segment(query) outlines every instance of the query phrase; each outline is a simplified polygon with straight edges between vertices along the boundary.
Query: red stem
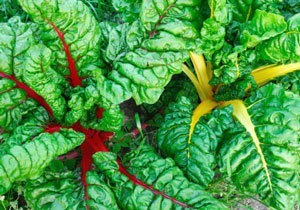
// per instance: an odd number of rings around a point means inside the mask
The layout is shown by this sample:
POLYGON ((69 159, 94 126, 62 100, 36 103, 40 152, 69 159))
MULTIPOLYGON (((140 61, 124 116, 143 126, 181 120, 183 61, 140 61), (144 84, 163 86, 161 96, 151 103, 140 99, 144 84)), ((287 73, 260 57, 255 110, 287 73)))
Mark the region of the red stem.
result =
POLYGON ((70 73, 71 85, 74 87, 78 86, 82 86, 82 82, 78 74, 78 71, 77 71, 75 62, 70 52, 69 47, 65 40, 64 35, 55 24, 51 22, 47 19, 46 21, 51 25, 57 34, 63 45, 64 49, 67 59, 68 63, 68 67, 70 71, 70 73))
POLYGON ((146 189, 150 190, 150 191, 156 195, 160 195, 165 198, 170 200, 174 203, 179 205, 185 208, 189 208, 190 207, 186 204, 177 200, 178 199, 173 198, 169 196, 163 192, 153 189, 153 187, 149 185, 148 185, 129 173, 127 171, 121 163, 119 160, 118 163, 120 172, 129 178, 135 185, 139 185, 146 189))
MULTIPOLYGON (((139 128, 138 130, 137 128, 133 130, 132 129, 131 134, 134 138, 135 137, 140 134, 139 128)), ((149 125, 150 124, 145 123, 141 125, 141 129, 143 130, 147 128, 149 125)))
POLYGON ((79 152, 77 151, 72 151, 66 154, 67 155, 62 155, 57 158, 60 160, 68 160, 76 158, 79 156, 79 152))
POLYGON ((48 125, 44 130, 44 132, 50 133, 51 134, 55 132, 59 132, 62 127, 63 126, 57 125, 48 125))
POLYGON ((47 110, 48 114, 52 117, 53 117, 53 112, 51 108, 46 102, 43 97, 36 93, 35 91, 25 84, 19 81, 13 76, 6 74, 2 72, 0 72, 0 77, 5 78, 11 80, 15 82, 17 87, 23 90, 27 93, 29 97, 34 99, 35 100, 47 110))

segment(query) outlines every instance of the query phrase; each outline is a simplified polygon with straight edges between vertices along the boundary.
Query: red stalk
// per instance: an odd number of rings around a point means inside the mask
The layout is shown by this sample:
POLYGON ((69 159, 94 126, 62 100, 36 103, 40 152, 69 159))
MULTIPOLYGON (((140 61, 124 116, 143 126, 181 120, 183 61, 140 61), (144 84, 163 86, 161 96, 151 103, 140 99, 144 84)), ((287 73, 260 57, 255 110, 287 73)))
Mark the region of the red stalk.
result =
POLYGON ((78 86, 82 86, 82 82, 78 74, 78 71, 77 71, 75 62, 70 52, 69 47, 65 40, 64 35, 58 28, 55 24, 51 22, 47 19, 46 21, 51 25, 57 34, 63 45, 64 49, 68 62, 68 67, 70 71, 70 73, 71 85, 74 87, 78 86))
POLYGON ((80 155, 78 152, 79 151, 72 151, 66 154, 67 155, 62 155, 57 158, 60 160, 68 160, 76 158, 80 155))
POLYGON ((43 97, 36 93, 35 91, 25 84, 19 81, 13 76, 6 74, 2 72, 0 72, 0 77, 5 78, 11 80, 15 82, 17 87, 23 90, 27 93, 29 97, 34 99, 35 100, 47 110, 48 114, 52 117, 53 117, 53 112, 51 108, 46 102, 43 97))
POLYGON ((153 189, 153 187, 149 185, 148 185, 135 177, 134 175, 129 174, 125 168, 122 165, 120 161, 118 161, 119 168, 120 172, 129 178, 135 185, 139 185, 146 189, 150 190, 150 191, 156 195, 160 195, 165 198, 170 200, 174 203, 179 205, 185 208, 189 208, 190 207, 186 204, 177 200, 176 199, 171 197, 167 195, 163 192, 153 189))
POLYGON ((48 125, 44 130, 44 132, 50 133, 51 134, 55 132, 59 132, 62 127, 63 126, 57 125, 48 125))

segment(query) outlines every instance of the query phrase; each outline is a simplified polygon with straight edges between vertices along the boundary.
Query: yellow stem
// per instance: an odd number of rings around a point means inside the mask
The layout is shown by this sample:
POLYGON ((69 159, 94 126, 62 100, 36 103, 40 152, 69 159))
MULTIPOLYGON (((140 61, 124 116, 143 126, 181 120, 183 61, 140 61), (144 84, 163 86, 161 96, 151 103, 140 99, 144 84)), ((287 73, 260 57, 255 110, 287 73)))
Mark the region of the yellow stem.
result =
POLYGON ((194 74, 187 66, 183 64, 183 71, 189 78, 192 82, 195 87, 199 97, 201 98, 204 94, 204 93, 200 86, 199 82, 194 74))
POLYGON ((231 100, 233 101, 228 101, 223 104, 226 105, 232 105, 233 107, 233 114, 244 127, 249 133, 252 138, 253 142, 255 145, 258 153, 259 153, 262 163, 264 170, 265 170, 269 186, 272 192, 272 185, 269 171, 267 165, 266 160, 263 153, 260 144, 262 143, 260 143, 255 130, 255 127, 252 122, 249 114, 246 107, 243 102, 244 101, 238 100, 231 100))
POLYGON ((286 75, 287 74, 293 72, 297 70, 300 70, 300 62, 296 62, 298 63, 293 63, 289 64, 276 66, 277 65, 271 65, 263 67, 260 67, 252 71, 251 74, 254 78, 257 84, 260 86, 268 82, 277 77, 286 75))
POLYGON ((201 101, 202 101, 208 98, 211 98, 213 94, 212 88, 210 84, 209 83, 209 78, 206 66, 206 63, 204 58, 203 55, 199 55, 195 54, 192 52, 190 52, 190 56, 199 82, 199 84, 204 94, 200 96, 201 101))
MULTIPOLYGON (((218 105, 218 103, 214 101, 215 100, 209 98, 201 102, 194 111, 192 117, 192 119, 190 125, 188 140, 188 144, 192 143, 191 142, 191 139, 194 132, 195 127, 197 123, 200 119, 203 116, 208 113, 218 105)), ((190 157, 189 146, 188 148, 188 158, 190 157)))

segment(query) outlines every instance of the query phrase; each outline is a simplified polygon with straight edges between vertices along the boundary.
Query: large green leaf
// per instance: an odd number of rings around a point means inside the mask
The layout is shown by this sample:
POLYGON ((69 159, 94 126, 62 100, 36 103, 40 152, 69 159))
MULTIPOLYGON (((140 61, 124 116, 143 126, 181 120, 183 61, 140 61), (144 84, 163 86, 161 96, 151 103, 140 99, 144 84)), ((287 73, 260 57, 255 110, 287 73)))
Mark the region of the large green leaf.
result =
POLYGON ((66 110, 66 101, 62 95, 64 91, 64 86, 66 86, 66 82, 64 78, 50 67, 52 63, 52 54, 51 50, 42 44, 38 44, 33 46, 26 52, 25 57, 24 69, 22 74, 24 82, 29 86, 37 93, 42 96, 52 109, 57 120, 61 121, 65 114, 66 110))
POLYGON ((41 174, 43 170, 56 156, 64 154, 78 146, 82 143, 84 139, 84 135, 76 132, 72 130, 65 129, 61 129, 60 132, 56 132, 52 134, 47 133, 43 133, 33 138, 33 140, 22 145, 15 145, 11 147, 7 150, 2 152, 0 158, 0 177, 1 181, 0 188, 0 194, 2 195, 7 192, 15 181, 20 181, 28 179, 32 179, 36 178, 41 174))
POLYGON ((0 71, 10 75, 15 75, 20 80, 24 69, 23 65, 26 55, 26 53, 31 46, 37 44, 37 38, 35 34, 37 31, 37 25, 30 23, 22 23, 19 17, 13 17, 6 23, 0 23, 0 29, 1 27, 0 36, 0 71))
POLYGON ((245 24, 244 29, 241 34, 241 44, 242 44, 247 47, 254 47, 259 43, 270 38, 282 33, 287 29, 287 25, 285 21, 283 16, 272 13, 270 13, 260 10, 256 10, 254 16, 250 21, 245 24))
POLYGON ((80 76, 87 75, 92 68, 93 70, 99 61, 100 41, 100 36, 101 32, 97 22, 89 10, 89 9, 83 2, 75 0, 58 0, 43 1, 23 0, 19 0, 19 2, 22 7, 32 18, 39 26, 42 32, 41 37, 47 47, 50 48, 54 55, 56 61, 55 70, 58 71, 64 75, 70 75, 69 69, 73 68, 70 63, 70 56, 72 57, 75 66, 80 76), (70 53, 68 57, 66 46, 67 46, 70 53), (63 39, 66 45, 64 46, 62 39, 63 39))
POLYGON ((123 209, 153 209, 157 210, 162 209, 166 210, 171 209, 227 209, 224 205, 213 198, 199 186, 188 181, 183 175, 182 171, 177 167, 171 158, 162 159, 154 152, 153 148, 143 145, 133 152, 129 153, 126 158, 126 164, 129 168, 129 172, 135 175, 140 180, 146 183, 147 187, 133 184, 127 177, 119 172, 119 168, 116 159, 116 155, 113 153, 96 153, 93 157, 95 163, 97 167, 105 176, 105 178, 109 180, 110 185, 114 192, 119 206, 123 209), (153 189, 156 193, 154 194, 153 189))
POLYGON ((140 12, 140 18, 131 24, 125 23, 122 25, 115 26, 109 23, 102 23, 101 27, 104 32, 102 38, 104 45, 103 57, 111 71, 103 71, 105 76, 98 74, 94 76, 97 81, 99 90, 104 97, 116 104, 133 97, 137 104, 146 103, 154 103, 161 94, 173 75, 181 72, 181 64, 188 59, 188 51, 196 48, 197 39, 199 35, 196 25, 200 24, 198 10, 198 5, 199 1, 153 1, 143 1, 140 12), (195 23, 198 19, 199 23, 195 23))
POLYGON ((20 89, 16 88, 15 84, 13 81, 6 79, 1 79, 0 77, 0 105, 1 103, 0 112, 0 127, 3 129, 8 130, 12 130, 17 127, 23 116, 38 106, 36 102, 30 98, 27 98, 27 96, 26 92, 20 89))
POLYGON ((3 142, 0 147, 0 154, 3 153, 15 145, 21 145, 27 142, 30 142, 32 138, 33 138, 43 132, 47 123, 49 123, 49 117, 45 109, 41 107, 36 108, 30 111, 26 114, 22 116, 22 120, 18 123, 18 126, 9 132, 7 132, 3 133, 0 137, 3 141, 3 142))
POLYGON ((139 15, 142 2, 142 0, 112 0, 112 4, 115 9, 119 12, 120 12, 125 23, 126 22, 131 22, 135 21, 138 17, 139 15))
POLYGON ((86 176, 87 188, 84 187, 81 181, 78 177, 80 177, 80 172, 76 169, 73 171, 67 171, 63 169, 56 171, 49 168, 43 173, 43 175, 37 179, 28 181, 25 186, 24 195, 27 203, 31 209, 36 210, 41 209, 45 210, 52 209, 81 210, 85 210, 87 207, 92 210, 110 210, 119 209, 114 194, 109 187, 99 175, 94 171, 89 171, 86 176))
POLYGON ((109 185, 105 182, 103 178, 101 179, 98 174, 94 171, 91 171, 87 173, 87 177, 88 189, 87 189, 89 197, 88 204, 89 208, 93 210, 100 210, 98 209, 105 210, 116 210, 120 209, 118 206, 115 196, 112 190, 109 185))
POLYGON ((262 0, 258 1, 254 0, 229 0, 229 7, 231 10, 233 14, 233 20, 241 22, 246 22, 252 18, 254 14, 256 9, 264 10, 270 12, 275 12, 278 6, 278 3, 282 1, 278 0, 262 0))
POLYGON ((170 104, 162 125, 159 129, 157 135, 158 146, 162 150, 164 155, 167 156, 172 157, 177 165, 181 168, 189 180, 206 187, 211 181, 214 176, 214 169, 216 165, 215 152, 216 147, 222 136, 223 130, 229 127, 232 124, 231 109, 217 109, 207 116, 204 117, 198 121, 190 137, 190 132, 193 113, 197 105, 196 103, 192 104, 188 98, 184 97, 180 97, 177 103, 170 104))
POLYGON ((245 101, 249 114, 254 125, 259 141, 259 145, 255 145, 254 141, 244 127, 237 123, 234 127, 224 133, 224 137, 221 146, 219 154, 219 160, 220 170, 229 176, 232 180, 240 189, 259 194, 260 198, 269 206, 279 209, 293 209, 297 198, 297 194, 300 188, 299 175, 300 121, 300 113, 299 109, 300 105, 300 96, 286 91, 280 86, 271 84, 261 88, 245 101), (260 153, 257 146, 261 147, 262 153, 260 153))
POLYGON ((287 21, 288 27, 286 32, 258 45, 257 49, 258 53, 260 56, 261 60, 265 60, 271 62, 286 62, 299 61, 299 57, 300 55, 299 51, 300 43, 300 14, 296 14, 298 15, 293 16, 287 21))
POLYGON ((26 183, 24 193, 26 202, 31 209, 36 210, 41 209, 46 210, 50 209, 81 210, 85 210, 84 190, 83 186, 77 178, 81 175, 77 172, 63 172, 57 173, 49 171, 46 171, 42 176, 37 179, 30 181, 26 183))

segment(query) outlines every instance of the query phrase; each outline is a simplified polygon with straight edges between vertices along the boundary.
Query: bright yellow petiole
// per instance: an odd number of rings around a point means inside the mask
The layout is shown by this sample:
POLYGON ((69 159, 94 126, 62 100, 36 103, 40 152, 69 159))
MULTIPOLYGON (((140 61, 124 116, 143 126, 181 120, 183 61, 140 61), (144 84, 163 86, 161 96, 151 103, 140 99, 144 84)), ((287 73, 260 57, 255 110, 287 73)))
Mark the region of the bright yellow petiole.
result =
POLYGON ((202 90, 203 94, 200 98, 201 100, 202 101, 208 98, 212 98, 213 93, 211 85, 209 84, 209 80, 208 71, 206 65, 205 59, 204 59, 203 55, 198 55, 191 52, 190 51, 190 56, 199 82, 199 84, 202 90))
POLYGON ((262 163, 264 169, 266 173, 268 183, 270 187, 270 188, 272 192, 272 185, 269 171, 267 165, 266 160, 262 151, 260 144, 260 142, 257 136, 255 129, 255 127, 252 122, 249 114, 246 107, 243 102, 244 101, 238 100, 232 100, 230 101, 224 102, 223 105, 232 105, 233 107, 233 114, 236 119, 241 123, 250 135, 256 148, 258 153, 259 153, 262 163))
POLYGON ((293 72, 297 70, 300 70, 300 62, 296 62, 298 63, 293 63, 289 64, 276 66, 277 65, 271 65, 263 67, 260 67, 252 71, 251 74, 254 78, 256 82, 259 86, 263 85, 273 79, 280 76, 283 76, 289 73, 293 72))
MULTIPOLYGON (((194 111, 192 117, 192 119, 190 125, 188 140, 188 144, 192 143, 191 142, 191 139, 194 132, 195 127, 200 118, 211 111, 212 110, 219 104, 213 100, 209 98, 201 102, 194 111)), ((190 157, 189 148, 188 149, 188 158, 190 157)))

